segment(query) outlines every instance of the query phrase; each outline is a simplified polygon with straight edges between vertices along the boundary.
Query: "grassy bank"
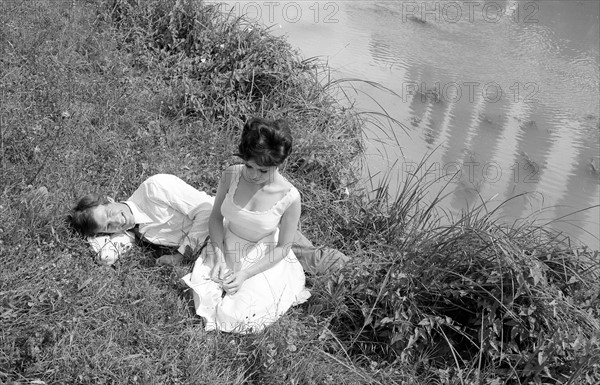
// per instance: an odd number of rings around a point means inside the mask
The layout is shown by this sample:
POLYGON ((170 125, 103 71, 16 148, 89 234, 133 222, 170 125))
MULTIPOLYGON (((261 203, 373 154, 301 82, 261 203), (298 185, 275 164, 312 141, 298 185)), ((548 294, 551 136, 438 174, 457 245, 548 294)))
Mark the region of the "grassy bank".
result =
POLYGON ((361 155, 361 117, 337 102, 335 84, 329 83, 326 66, 300 58, 287 43, 263 30, 188 1, 72 1, 0 2, 0 379, 0 383, 95 384, 389 384, 393 383, 488 384, 563 383, 596 384, 600 379, 598 254, 585 249, 571 247, 568 240, 529 224, 503 226, 482 205, 446 226, 431 200, 426 200, 428 184, 415 178, 407 181, 399 194, 388 194, 384 185, 370 201, 361 194, 349 165, 361 155), (295 151, 282 170, 299 189, 303 199, 302 229, 315 243, 339 248, 353 259, 338 275, 308 278, 313 298, 258 335, 242 336, 204 332, 178 279, 183 271, 156 267, 150 253, 137 248, 112 269, 95 265, 89 248, 65 227, 64 216, 84 192, 99 191, 123 200, 149 175, 171 172, 201 190, 214 193, 222 169, 238 160, 232 156, 242 122, 249 116, 286 117, 294 126, 295 151), (348 198, 342 192, 347 185, 354 193, 348 198))

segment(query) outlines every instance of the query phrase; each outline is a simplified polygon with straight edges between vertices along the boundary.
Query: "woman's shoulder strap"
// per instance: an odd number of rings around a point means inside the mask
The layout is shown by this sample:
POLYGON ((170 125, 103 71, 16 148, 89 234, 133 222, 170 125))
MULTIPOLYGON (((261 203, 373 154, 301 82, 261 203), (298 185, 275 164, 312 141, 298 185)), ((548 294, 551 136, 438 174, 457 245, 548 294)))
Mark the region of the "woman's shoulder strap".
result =
POLYGON ((300 199, 300 194, 296 187, 290 184, 290 187, 286 194, 280 200, 276 205, 280 214, 282 214, 295 201, 300 199))
POLYGON ((228 192, 234 191, 237 186, 243 165, 233 165, 228 167, 225 171, 226 174, 229 181, 228 192))

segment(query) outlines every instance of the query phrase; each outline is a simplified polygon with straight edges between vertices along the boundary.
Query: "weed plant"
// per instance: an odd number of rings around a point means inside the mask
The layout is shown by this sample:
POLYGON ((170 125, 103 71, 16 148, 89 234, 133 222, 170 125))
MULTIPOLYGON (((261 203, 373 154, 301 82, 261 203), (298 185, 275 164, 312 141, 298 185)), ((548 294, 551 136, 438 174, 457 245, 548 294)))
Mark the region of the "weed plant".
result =
POLYGON ((428 183, 415 177, 405 182, 400 192, 388 192, 385 181, 374 194, 361 193, 355 172, 361 152, 361 128, 368 116, 338 102, 340 82, 330 80, 327 67, 315 60, 302 58, 280 37, 202 3, 182 0, 5 1, 0 3, 0 357, 0 383, 13 384, 411 384, 597 383, 598 379, 598 255, 584 248, 576 248, 547 230, 525 223, 504 227, 483 204, 447 224, 435 206, 444 196, 428 197, 428 183), (282 170, 301 192, 303 200, 302 231, 318 244, 337 247, 353 259, 341 273, 309 278, 313 298, 261 333, 245 336, 205 332, 178 278, 184 271, 155 266, 151 253, 136 248, 111 268, 97 266, 87 245, 67 228, 63 217, 83 193, 96 191, 124 200, 146 177, 158 173, 173 173, 201 190, 214 194, 222 168, 239 160, 232 156, 243 120, 252 115, 289 119, 294 129, 294 152, 282 170))

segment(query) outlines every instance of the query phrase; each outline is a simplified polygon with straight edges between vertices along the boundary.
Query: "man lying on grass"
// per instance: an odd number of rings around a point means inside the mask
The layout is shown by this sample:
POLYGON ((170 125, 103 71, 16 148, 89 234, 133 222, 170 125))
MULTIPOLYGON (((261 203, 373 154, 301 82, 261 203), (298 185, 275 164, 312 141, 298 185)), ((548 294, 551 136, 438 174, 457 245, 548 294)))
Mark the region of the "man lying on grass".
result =
MULTIPOLYGON (((174 175, 158 174, 145 180, 127 201, 116 202, 111 198, 96 194, 89 194, 80 199, 68 218, 72 227, 87 238, 97 255, 97 261, 102 264, 111 265, 137 242, 151 244, 159 256, 155 263, 162 265, 178 265, 187 260, 194 260, 208 237, 208 222, 214 201, 213 197, 194 188, 174 175)), ((306 272, 313 274, 323 274, 340 268, 349 258, 337 250, 328 248, 317 248, 297 230, 294 238, 292 249, 306 272)))

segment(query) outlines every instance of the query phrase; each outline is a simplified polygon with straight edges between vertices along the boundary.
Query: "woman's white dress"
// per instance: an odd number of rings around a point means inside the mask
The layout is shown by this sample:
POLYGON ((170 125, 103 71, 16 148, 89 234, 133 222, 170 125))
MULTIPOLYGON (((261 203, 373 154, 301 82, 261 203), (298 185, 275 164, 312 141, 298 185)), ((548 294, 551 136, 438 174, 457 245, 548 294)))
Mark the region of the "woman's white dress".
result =
MULTIPOLYGON (((218 283, 209 279, 210 268, 201 263, 199 258, 191 273, 181 278, 191 288, 197 314, 205 319, 205 330, 217 330, 240 333, 257 332, 275 321, 293 305, 306 301, 311 295, 305 287, 305 274, 292 250, 290 244, 285 258, 269 269, 248 279, 243 283, 238 292, 232 295, 226 294, 218 283)), ((247 268, 262 258, 270 258, 269 251, 276 246, 278 238, 278 228, 282 215, 289 206, 300 195, 294 186, 269 210, 262 212, 250 211, 238 206, 234 201, 234 197, 243 167, 235 167, 235 173, 232 177, 229 188, 220 210, 224 218, 224 252, 228 261, 233 261, 238 265, 235 271, 247 268)))

